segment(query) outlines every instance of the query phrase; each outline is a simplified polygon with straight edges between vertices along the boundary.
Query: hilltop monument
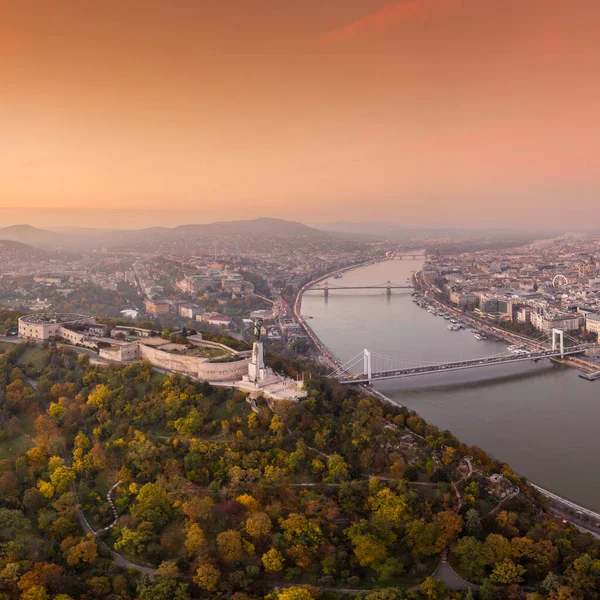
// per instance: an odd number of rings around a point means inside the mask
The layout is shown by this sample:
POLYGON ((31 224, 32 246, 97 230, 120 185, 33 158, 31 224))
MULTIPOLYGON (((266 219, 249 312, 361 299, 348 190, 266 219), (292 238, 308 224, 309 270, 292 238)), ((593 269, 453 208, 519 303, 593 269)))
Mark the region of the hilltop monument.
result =
POLYGON ((303 389, 303 383, 277 374, 273 370, 266 366, 264 358, 264 346, 261 340, 262 332, 262 319, 254 319, 254 339, 251 359, 248 365, 248 374, 243 376, 242 381, 236 386, 241 389, 251 392, 261 393, 268 397, 280 400, 297 401, 306 396, 306 392, 303 389))

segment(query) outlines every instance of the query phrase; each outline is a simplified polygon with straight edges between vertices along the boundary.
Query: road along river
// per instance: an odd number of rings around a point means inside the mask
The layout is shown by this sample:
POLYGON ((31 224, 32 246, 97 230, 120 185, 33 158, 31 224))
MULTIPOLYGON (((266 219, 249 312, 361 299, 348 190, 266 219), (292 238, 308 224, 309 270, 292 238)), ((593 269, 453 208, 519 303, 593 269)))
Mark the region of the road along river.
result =
MULTIPOLYGON (((600 478, 596 477, 597 463, 600 458, 600 381, 588 382, 578 377, 579 371, 543 360, 538 363, 520 363, 376 383, 376 388, 392 400, 417 411, 423 418, 443 429, 448 429, 466 443, 479 446, 496 458, 510 464, 514 470, 539 485, 575 502, 600 511, 600 478)), ((320 340, 344 363, 366 348, 373 352, 404 359, 406 366, 422 363, 442 362, 496 355, 505 350, 505 343, 489 340, 477 341, 470 330, 448 331, 448 321, 431 314, 414 304, 408 291, 395 290, 390 297, 380 290, 332 290, 326 300, 321 292, 308 290, 303 296, 301 313, 320 340)), ((340 279, 329 279, 330 285, 365 286, 390 281, 402 285, 421 265, 421 260, 410 260, 380 262, 344 273, 340 279)))

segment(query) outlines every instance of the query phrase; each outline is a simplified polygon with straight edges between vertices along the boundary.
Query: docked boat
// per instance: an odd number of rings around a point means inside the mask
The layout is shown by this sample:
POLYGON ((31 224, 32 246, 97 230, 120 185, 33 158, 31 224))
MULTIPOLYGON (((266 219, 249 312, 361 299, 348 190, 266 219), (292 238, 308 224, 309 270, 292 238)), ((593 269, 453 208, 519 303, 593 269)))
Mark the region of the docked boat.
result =
POLYGON ((458 331, 462 328, 461 327, 455 324, 451 324, 447 326, 447 329, 451 331, 458 331))
POLYGON ((486 340, 487 338, 487 337, 484 333, 476 332, 474 335, 475 339, 476 339, 479 341, 486 340))

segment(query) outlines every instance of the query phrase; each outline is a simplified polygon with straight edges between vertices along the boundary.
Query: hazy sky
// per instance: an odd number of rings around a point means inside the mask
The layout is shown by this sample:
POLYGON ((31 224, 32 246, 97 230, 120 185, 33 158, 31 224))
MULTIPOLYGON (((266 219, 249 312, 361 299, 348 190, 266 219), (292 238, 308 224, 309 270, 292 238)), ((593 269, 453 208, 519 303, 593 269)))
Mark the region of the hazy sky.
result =
POLYGON ((0 223, 117 225, 139 226, 271 216, 313 222, 368 219, 419 225, 599 226, 600 220, 600 0, 337 0, 0 0, 0 223))

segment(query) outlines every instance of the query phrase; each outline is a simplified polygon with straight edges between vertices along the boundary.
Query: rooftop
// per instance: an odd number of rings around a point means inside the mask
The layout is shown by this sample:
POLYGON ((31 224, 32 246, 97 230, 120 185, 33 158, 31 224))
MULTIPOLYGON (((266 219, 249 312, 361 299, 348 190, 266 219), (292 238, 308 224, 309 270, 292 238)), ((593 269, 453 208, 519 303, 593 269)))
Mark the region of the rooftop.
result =
POLYGON ((51 324, 70 323, 81 320, 92 318, 86 315, 67 313, 40 313, 38 314, 31 314, 23 316, 19 320, 24 323, 37 324, 51 324))

